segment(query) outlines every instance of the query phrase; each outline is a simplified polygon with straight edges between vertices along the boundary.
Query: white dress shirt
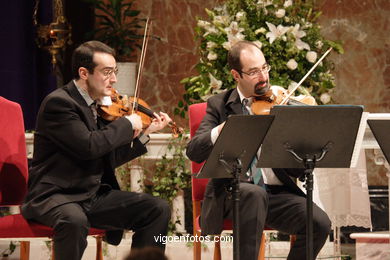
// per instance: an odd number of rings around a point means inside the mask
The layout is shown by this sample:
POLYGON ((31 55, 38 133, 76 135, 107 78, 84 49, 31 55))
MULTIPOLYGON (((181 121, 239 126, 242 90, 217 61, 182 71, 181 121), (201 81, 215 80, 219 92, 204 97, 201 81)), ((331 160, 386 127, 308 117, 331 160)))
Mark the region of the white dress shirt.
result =
MULTIPOLYGON (((283 184, 276 176, 271 168, 262 168, 263 178, 265 184, 272 185, 283 185, 283 184)), ((218 130, 218 126, 217 126, 212 129, 211 134, 211 140, 214 145, 219 135, 218 130)), ((253 98, 251 97, 246 99, 248 99, 248 101, 246 107, 248 110, 250 114, 253 114, 250 107, 253 98)), ((244 98, 245 98, 238 88, 237 89, 241 103, 244 98)), ((259 158, 260 156, 261 146, 257 153, 257 157, 259 158)))

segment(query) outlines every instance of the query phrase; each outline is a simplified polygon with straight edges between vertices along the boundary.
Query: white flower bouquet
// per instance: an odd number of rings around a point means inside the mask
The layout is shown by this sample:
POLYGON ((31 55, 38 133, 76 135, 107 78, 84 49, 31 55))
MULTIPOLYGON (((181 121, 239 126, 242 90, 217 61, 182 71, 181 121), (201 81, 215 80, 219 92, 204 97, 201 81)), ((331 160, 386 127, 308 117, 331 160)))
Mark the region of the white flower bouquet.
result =
MULTIPOLYGON (((196 67, 199 75, 188 77, 181 81, 185 88, 184 101, 180 101, 175 112, 184 116, 188 106, 193 103, 203 102, 210 96, 236 86, 227 64, 227 52, 237 41, 244 40, 252 41, 261 48, 268 62, 271 66, 270 77, 271 84, 281 86, 288 89, 302 78, 329 47, 340 53, 344 51, 339 43, 324 39, 320 31, 320 27, 316 22, 320 14, 311 4, 302 1, 282 0, 227 0, 224 4, 210 10, 206 9, 208 20, 199 19, 195 31, 200 44, 200 59, 196 67)), ((332 65, 328 60, 324 59, 297 91, 296 95, 302 94, 314 96, 319 104, 331 103, 331 90, 335 87, 334 78, 331 73, 332 65)))

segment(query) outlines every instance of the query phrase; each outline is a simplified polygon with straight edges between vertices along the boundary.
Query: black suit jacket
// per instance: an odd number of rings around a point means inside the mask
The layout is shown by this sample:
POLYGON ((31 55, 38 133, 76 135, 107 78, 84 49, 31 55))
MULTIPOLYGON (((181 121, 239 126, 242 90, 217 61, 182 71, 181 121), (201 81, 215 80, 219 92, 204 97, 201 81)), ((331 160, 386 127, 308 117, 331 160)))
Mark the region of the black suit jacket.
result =
MULTIPOLYGON (((207 104, 206 114, 199 127, 195 135, 187 145, 187 156, 193 161, 200 163, 206 160, 211 152, 213 145, 211 138, 211 130, 218 125, 227 120, 229 115, 242 114, 242 107, 237 89, 233 89, 211 97, 208 99, 207 104)), ((225 188, 230 185, 230 179, 212 179, 208 184, 206 188, 205 195, 202 207, 202 212, 201 225, 203 234, 220 234, 222 230, 224 210, 223 206, 227 195, 225 188)), ((303 174, 303 170, 299 169, 273 169, 274 173, 280 180, 290 191, 304 197, 304 193, 294 183, 289 176, 297 177, 303 174)))
MULTIPOLYGON (((133 132, 131 123, 124 117, 111 122, 105 122, 98 120, 99 128, 95 121, 92 112, 72 81, 62 88, 55 90, 45 98, 41 105, 37 119, 36 131, 34 135, 34 155, 29 173, 28 192, 21 209, 24 217, 28 219, 37 218, 56 206, 67 203, 86 200, 95 195, 97 191, 119 189, 114 173, 115 168, 128 161, 147 152, 145 146, 136 138, 133 143, 133 148, 130 144, 133 132)), ((114 236, 115 244, 120 240, 121 232, 114 236)))

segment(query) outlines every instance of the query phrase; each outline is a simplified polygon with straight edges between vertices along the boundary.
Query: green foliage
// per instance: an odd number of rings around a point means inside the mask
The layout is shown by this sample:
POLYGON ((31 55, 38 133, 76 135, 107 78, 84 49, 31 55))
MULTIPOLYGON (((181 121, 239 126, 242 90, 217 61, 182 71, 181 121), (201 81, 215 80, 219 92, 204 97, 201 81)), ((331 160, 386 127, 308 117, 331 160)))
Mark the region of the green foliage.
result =
POLYGON ((6 216, 11 214, 9 208, 10 207, 0 207, 0 217, 6 216))
MULTIPOLYGON (((189 163, 185 156, 185 149, 188 138, 186 134, 182 134, 177 138, 172 138, 169 143, 167 149, 167 153, 162 156, 162 159, 156 162, 156 169, 152 172, 153 176, 152 179, 153 185, 149 186, 145 186, 145 192, 152 194, 154 196, 164 199, 169 203, 171 207, 174 199, 179 193, 182 190, 191 187, 191 176, 189 163)), ((175 225, 181 221, 176 219, 169 224, 169 232, 172 233, 176 232, 175 225)))
POLYGON ((7 248, 0 253, 0 256, 4 257, 8 257, 13 254, 16 248, 17 242, 11 241, 10 242, 10 243, 8 247, 9 248, 7 248))
POLYGON ((174 197, 175 198, 179 190, 190 187, 191 173, 190 175, 188 161, 185 156, 185 149, 188 138, 186 135, 181 134, 178 138, 173 138, 168 145, 168 150, 166 154, 162 156, 161 160, 157 161, 155 171, 153 175, 152 181, 154 185, 149 188, 148 192, 155 196, 162 198, 166 200, 171 204, 174 197))
POLYGON ((87 38, 98 40, 103 42, 115 49, 117 53, 117 57, 119 61, 128 61, 135 48, 141 48, 139 41, 143 36, 143 34, 139 34, 139 31, 143 26, 145 19, 137 18, 141 11, 132 9, 134 1, 128 0, 83 0, 85 1, 94 4, 97 20, 96 29, 87 34, 87 38))
MULTIPOLYGON (((261 48, 268 62, 271 66, 270 77, 271 84, 291 89, 295 84, 299 82, 326 50, 331 47, 339 53, 343 53, 342 46, 338 43, 327 40, 321 35, 320 27, 316 22, 321 13, 315 10, 311 2, 286 0, 226 0, 224 4, 210 10, 206 9, 208 16, 207 20, 198 19, 197 26, 195 27, 196 39, 200 41, 199 53, 200 59, 196 67, 199 74, 185 78, 181 82, 185 88, 186 92, 174 113, 184 116, 189 104, 203 102, 213 95, 236 86, 227 64, 227 52, 236 41, 244 40, 252 41, 261 48)), ((320 105, 331 102, 331 90, 335 87, 334 78, 330 72, 332 64, 325 59, 306 80, 298 90, 301 94, 312 94, 320 105)))

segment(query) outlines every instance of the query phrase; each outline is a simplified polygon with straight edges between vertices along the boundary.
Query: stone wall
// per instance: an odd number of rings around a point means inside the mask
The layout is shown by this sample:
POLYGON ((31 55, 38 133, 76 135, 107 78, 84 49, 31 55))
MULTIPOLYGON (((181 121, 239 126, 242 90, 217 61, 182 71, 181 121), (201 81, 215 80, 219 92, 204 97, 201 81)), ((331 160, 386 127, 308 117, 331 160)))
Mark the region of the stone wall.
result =
MULTIPOLYGON (((317 0, 316 4, 323 13, 320 19, 323 33, 328 39, 342 41, 345 51, 345 55, 331 54, 329 58, 335 62, 334 72, 337 87, 334 92, 333 97, 336 102, 342 104, 357 104, 365 106, 365 111, 376 113, 381 112, 389 112, 390 102, 390 39, 389 35, 390 27, 390 1, 386 0, 317 0)), ((196 24, 196 17, 206 17, 205 8, 211 8, 217 3, 223 1, 211 0, 143 0, 137 2, 137 7, 146 16, 150 16, 153 20, 153 29, 152 34, 160 37, 161 41, 151 39, 147 50, 140 95, 156 111, 166 111, 173 116, 173 110, 184 92, 183 86, 179 83, 181 79, 195 73, 194 66, 197 62, 197 43, 194 38, 194 33, 193 29, 196 24)), ((368 166, 371 185, 386 185, 385 169, 375 166, 369 159, 368 166)), ((176 117, 178 123, 186 126, 188 122, 176 117)))
MULTIPOLYGON (((330 57, 335 63, 334 73, 336 81, 336 86, 333 97, 337 103, 344 104, 349 104, 364 105, 365 111, 373 113, 390 113, 390 39, 389 35, 390 27, 390 1, 386 0, 321 0, 316 2, 323 14, 320 21, 323 27, 322 31, 328 39, 342 41, 345 51, 344 55, 332 54, 330 57)), ((372 151, 366 151, 367 159, 368 181, 369 185, 387 185, 386 168, 375 165, 372 159, 374 155, 372 151)))

